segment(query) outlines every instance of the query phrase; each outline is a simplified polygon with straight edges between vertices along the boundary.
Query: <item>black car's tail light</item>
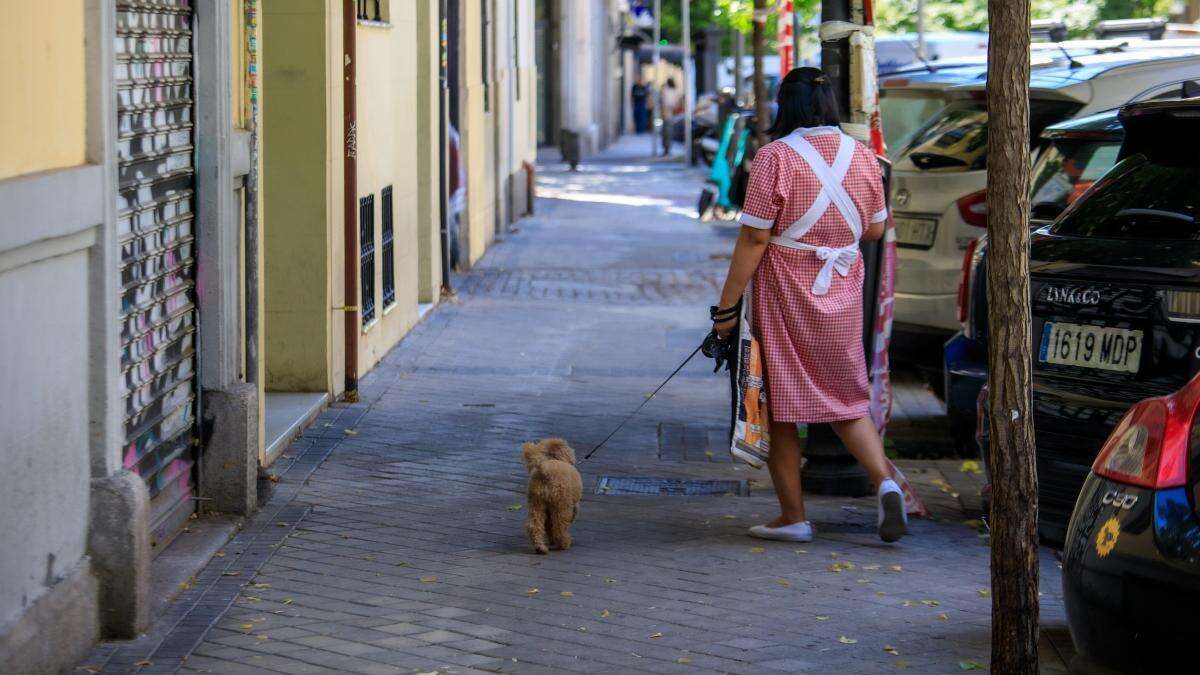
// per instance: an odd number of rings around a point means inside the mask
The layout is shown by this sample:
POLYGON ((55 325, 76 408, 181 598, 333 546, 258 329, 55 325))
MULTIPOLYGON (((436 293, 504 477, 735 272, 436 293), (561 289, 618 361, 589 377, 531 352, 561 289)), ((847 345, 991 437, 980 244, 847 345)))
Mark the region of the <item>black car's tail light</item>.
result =
POLYGON ((1165 295, 1165 310, 1168 318, 1175 321, 1184 321, 1200 323, 1200 292, 1194 291, 1166 290, 1165 295))
POLYGON ((1186 484, 1188 457, 1193 440, 1197 433, 1195 416, 1200 399, 1200 374, 1180 390, 1168 396, 1143 400, 1133 406, 1109 436, 1091 469, 1095 474, 1122 483, 1156 489, 1182 486, 1186 484))

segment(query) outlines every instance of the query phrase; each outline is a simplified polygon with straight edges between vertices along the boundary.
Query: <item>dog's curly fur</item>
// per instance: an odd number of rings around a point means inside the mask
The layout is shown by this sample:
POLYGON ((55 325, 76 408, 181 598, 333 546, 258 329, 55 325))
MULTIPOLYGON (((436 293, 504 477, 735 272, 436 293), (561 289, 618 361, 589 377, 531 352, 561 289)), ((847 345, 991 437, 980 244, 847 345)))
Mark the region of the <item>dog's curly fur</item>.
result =
POLYGON ((530 542, 535 551, 540 554, 548 553, 550 547, 563 550, 569 549, 573 542, 568 529, 577 516, 582 493, 582 479, 575 466, 575 455, 573 450, 562 438, 523 443, 522 459, 529 473, 527 497, 528 501, 526 528, 530 542))

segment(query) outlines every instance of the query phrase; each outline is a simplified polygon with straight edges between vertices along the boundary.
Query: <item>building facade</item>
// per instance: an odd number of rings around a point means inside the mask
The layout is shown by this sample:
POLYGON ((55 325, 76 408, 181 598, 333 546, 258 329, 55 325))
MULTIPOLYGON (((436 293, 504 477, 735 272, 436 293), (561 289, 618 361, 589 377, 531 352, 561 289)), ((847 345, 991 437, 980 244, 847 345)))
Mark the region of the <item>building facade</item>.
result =
POLYGON ((627 0, 536 0, 534 47, 539 65, 537 142, 541 145, 557 145, 562 130, 577 132, 581 136, 585 155, 598 151, 616 140, 622 133, 625 118, 624 101, 632 84, 626 55, 619 49, 618 39, 627 24, 629 6, 627 0))
POLYGON ((263 477, 286 444, 330 401, 357 395, 357 383, 438 301, 446 286, 452 236, 465 253, 458 264, 471 265, 509 224, 531 210, 536 123, 533 0, 230 0, 68 0, 50 3, 3 3, 0 14, 0 220, 0 341, 0 427, 7 470, 0 475, 0 661, 8 670, 44 672, 72 666, 97 639, 132 637, 149 626, 154 561, 189 520, 214 512, 244 516, 256 508, 263 477), (452 159, 465 179, 450 181, 452 159))

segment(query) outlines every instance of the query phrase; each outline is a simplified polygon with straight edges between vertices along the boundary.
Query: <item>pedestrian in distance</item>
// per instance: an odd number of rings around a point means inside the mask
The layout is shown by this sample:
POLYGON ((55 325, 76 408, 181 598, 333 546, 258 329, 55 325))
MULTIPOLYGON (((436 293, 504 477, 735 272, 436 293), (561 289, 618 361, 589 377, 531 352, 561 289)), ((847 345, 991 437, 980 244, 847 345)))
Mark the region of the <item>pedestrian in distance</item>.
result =
POLYGON ((650 91, 643 77, 639 76, 636 82, 632 85, 630 93, 631 97, 632 112, 635 130, 636 134, 643 134, 649 130, 650 122, 650 108, 649 103, 650 91))
POLYGON ((659 95, 659 102, 662 120, 661 134, 662 138, 663 156, 669 156, 670 154, 674 124, 674 118, 683 111, 683 97, 673 78, 668 78, 659 95))
POLYGON ((796 424, 828 423, 867 472, 878 494, 878 536, 890 543, 906 534, 907 519, 902 492, 892 476, 880 437, 870 416, 868 382, 862 340, 864 264, 859 253, 859 240, 875 241, 883 237, 887 216, 880 168, 872 151, 840 131, 837 101, 827 77, 819 68, 794 68, 780 84, 776 119, 769 132, 774 141, 763 146, 754 157, 738 237, 719 304, 713 329, 718 335, 728 335, 736 325, 735 309, 752 279, 751 325, 762 348, 770 423, 769 469, 781 509, 780 517, 749 529, 752 537, 810 542, 814 531, 806 516, 800 478, 801 450, 796 424))

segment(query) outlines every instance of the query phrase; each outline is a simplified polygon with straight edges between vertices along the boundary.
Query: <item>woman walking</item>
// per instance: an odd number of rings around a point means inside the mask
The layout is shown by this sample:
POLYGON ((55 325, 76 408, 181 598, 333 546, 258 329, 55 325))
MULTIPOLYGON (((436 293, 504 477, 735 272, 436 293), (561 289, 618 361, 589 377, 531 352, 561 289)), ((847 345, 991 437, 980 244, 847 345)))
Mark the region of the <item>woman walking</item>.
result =
POLYGON ((858 241, 882 238, 887 214, 879 166, 872 152, 839 130, 836 98, 825 75, 817 68, 792 69, 779 86, 777 119, 769 133, 777 140, 762 147, 754 158, 741 219, 741 228, 714 320, 714 331, 727 335, 735 326, 734 309, 753 277, 753 325, 763 353, 770 420, 770 452, 768 464, 781 509, 780 517, 749 530, 754 537, 794 541, 811 541, 814 531, 806 516, 800 481, 801 454, 796 424, 828 423, 869 475, 879 497, 878 532, 883 541, 896 541, 907 532, 902 492, 891 476, 880 438, 869 414, 868 384, 862 338, 864 270, 858 241))

